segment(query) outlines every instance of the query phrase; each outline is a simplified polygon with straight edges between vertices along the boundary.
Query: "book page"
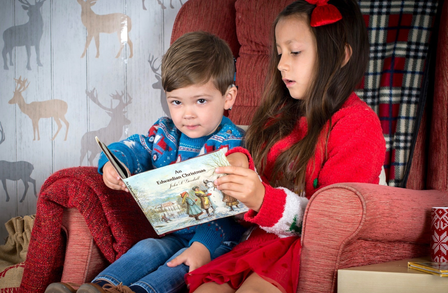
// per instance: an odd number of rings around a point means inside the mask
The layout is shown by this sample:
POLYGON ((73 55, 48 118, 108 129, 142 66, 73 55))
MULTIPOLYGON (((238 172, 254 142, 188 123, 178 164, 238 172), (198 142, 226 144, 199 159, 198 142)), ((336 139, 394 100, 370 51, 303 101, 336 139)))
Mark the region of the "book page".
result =
POLYGON ((160 235, 172 231, 208 222, 220 218, 244 213, 248 210, 246 206, 234 198, 224 194, 214 186, 213 181, 219 176, 224 175, 214 173, 217 167, 230 165, 222 151, 217 151, 181 162, 134 175, 123 180, 139 204, 142 210, 156 231, 160 235))

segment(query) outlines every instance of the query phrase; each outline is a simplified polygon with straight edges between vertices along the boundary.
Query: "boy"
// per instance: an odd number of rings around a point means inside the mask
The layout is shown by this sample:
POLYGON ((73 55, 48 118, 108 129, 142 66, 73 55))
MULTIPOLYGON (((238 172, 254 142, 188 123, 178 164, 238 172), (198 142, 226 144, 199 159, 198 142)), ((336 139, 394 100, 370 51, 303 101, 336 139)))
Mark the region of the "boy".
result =
MULTIPOLYGON (((192 32, 184 35, 174 42, 162 59, 162 84, 165 91, 171 118, 161 117, 150 129, 147 136, 135 134, 120 142, 112 143, 109 147, 128 169, 133 174, 174 163, 222 148, 230 149, 241 145, 243 131, 234 125, 228 118, 223 116, 224 110, 231 109, 237 95, 237 89, 233 84, 235 68, 232 52, 224 41, 213 35, 203 32, 192 32)), ((84 284, 76 291, 66 284, 54 283, 47 288, 46 293, 55 292, 177 292, 185 289, 184 275, 230 250, 228 244, 237 242, 245 230, 231 218, 224 218, 218 220, 174 232, 159 239, 146 239, 139 242, 120 258, 101 273, 90 284, 84 284)), ((98 171, 103 174, 103 181, 109 188, 117 190, 126 190, 125 185, 103 153, 99 158, 98 171)))

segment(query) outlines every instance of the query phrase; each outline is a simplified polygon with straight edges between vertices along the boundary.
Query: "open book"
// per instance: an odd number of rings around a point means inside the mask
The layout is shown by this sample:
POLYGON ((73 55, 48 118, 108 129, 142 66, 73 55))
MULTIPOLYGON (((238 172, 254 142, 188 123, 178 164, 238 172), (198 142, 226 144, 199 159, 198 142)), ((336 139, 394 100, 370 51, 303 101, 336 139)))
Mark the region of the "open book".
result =
POLYGON ((105 144, 96 137, 97 142, 104 153, 114 167, 152 226, 159 236, 177 230, 222 218, 244 213, 248 210, 246 206, 233 197, 224 194, 214 186, 213 181, 224 174, 215 174, 216 167, 230 165, 223 151, 216 151, 180 162, 134 175, 129 174, 126 168, 108 148, 105 144))

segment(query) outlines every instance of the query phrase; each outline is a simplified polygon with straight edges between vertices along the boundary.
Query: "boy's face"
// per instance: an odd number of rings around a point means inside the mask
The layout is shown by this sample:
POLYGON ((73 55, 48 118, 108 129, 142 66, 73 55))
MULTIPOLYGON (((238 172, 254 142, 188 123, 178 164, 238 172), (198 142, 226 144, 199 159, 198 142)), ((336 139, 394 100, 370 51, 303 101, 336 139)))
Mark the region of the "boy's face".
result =
POLYGON ((212 134, 220 124, 222 119, 224 110, 231 108, 235 100, 237 92, 236 87, 229 88, 224 96, 221 93, 215 86, 210 79, 206 84, 200 85, 193 85, 177 89, 170 92, 166 92, 167 101, 171 117, 176 127, 184 134, 191 138, 197 138, 212 134))

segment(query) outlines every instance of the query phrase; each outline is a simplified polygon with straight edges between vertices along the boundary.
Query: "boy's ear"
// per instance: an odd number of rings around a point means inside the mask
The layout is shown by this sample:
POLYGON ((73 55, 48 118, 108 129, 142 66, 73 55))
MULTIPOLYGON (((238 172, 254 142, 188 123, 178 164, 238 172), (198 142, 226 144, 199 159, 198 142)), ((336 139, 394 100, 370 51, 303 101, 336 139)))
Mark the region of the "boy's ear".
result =
POLYGON ((350 59, 352 55, 352 49, 350 45, 348 44, 346 44, 345 47, 345 57, 341 67, 343 67, 347 64, 350 59))
POLYGON ((237 95, 237 87, 234 85, 232 85, 227 91, 225 95, 225 100, 224 109, 226 110, 230 110, 233 106, 235 102, 237 95))

